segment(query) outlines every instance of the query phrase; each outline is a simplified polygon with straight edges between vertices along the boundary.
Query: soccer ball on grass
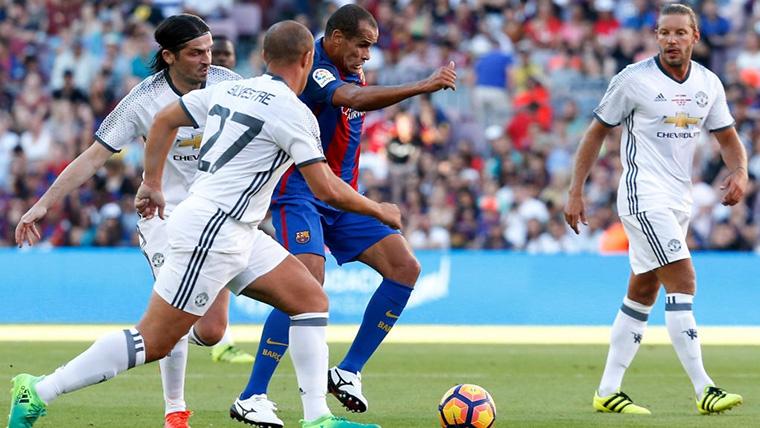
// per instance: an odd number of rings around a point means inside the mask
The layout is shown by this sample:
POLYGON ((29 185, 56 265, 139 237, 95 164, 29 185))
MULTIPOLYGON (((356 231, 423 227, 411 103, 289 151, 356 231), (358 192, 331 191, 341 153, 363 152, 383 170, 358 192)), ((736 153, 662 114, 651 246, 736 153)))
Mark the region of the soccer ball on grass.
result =
POLYGON ((453 387, 444 394, 438 407, 441 427, 446 428, 490 428, 494 426, 496 416, 495 405, 493 400, 489 393, 483 388, 477 385, 469 384, 461 384, 453 387))

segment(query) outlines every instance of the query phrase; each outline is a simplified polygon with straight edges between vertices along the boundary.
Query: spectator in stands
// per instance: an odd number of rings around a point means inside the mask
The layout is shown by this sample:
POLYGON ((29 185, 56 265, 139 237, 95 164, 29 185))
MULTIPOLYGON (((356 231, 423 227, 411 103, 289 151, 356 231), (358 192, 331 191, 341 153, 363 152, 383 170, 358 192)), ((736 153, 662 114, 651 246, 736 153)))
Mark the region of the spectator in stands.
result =
POLYGON ((474 67, 475 75, 475 85, 472 96, 474 111, 479 124, 484 128, 493 125, 503 125, 509 116, 511 99, 508 84, 509 69, 513 62, 512 55, 501 50, 495 41, 490 41, 490 48, 476 60, 474 67))
POLYGON ((84 92, 79 88, 75 84, 72 70, 68 69, 63 72, 63 84, 59 89, 54 89, 52 93, 53 99, 60 100, 66 100, 72 103, 79 103, 86 102, 87 98, 84 92))

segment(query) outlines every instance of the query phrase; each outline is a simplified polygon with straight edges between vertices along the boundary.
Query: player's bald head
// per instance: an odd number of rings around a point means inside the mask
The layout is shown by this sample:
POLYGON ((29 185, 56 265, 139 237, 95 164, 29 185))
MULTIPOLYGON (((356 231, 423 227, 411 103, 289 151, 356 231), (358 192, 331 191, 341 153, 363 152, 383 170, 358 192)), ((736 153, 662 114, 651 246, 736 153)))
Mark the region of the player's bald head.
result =
POLYGON ((264 58, 267 63, 281 64, 291 64, 299 61, 302 56, 313 49, 314 40, 310 31, 302 24, 292 20, 286 20, 274 24, 265 34, 263 45, 263 52, 264 58))

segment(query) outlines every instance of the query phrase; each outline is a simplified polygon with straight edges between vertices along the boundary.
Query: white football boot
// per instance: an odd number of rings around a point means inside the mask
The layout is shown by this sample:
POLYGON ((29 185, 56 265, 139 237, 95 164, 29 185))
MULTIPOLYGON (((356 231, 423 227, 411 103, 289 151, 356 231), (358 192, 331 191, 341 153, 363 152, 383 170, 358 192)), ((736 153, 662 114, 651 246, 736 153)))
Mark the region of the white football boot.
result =
POLYGON ((367 399, 363 396, 362 392, 361 373, 354 373, 334 367, 328 370, 328 391, 338 399, 346 409, 353 412, 360 413, 366 412, 368 405, 367 399))
POLYGON ((237 398, 230 409, 230 417, 238 421, 261 428, 281 428, 285 425, 282 420, 278 418, 275 412, 277 409, 276 404, 267 398, 266 394, 258 394, 244 400, 237 398))

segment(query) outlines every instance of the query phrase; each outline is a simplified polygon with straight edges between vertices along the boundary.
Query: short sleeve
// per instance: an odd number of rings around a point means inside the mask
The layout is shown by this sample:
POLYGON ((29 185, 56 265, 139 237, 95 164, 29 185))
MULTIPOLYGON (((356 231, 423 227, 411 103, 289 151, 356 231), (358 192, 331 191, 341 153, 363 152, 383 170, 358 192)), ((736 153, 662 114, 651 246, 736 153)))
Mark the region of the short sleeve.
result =
POLYGON ((135 87, 131 92, 120 101, 114 109, 105 118, 95 133, 94 139, 109 150, 115 153, 120 151, 124 147, 136 138, 140 137, 145 130, 140 129, 139 122, 140 115, 145 113, 140 111, 143 107, 142 103, 147 101, 141 94, 141 88, 135 87))
POLYGON ((603 124, 608 127, 613 127, 619 125, 625 117, 629 115, 632 109, 632 104, 630 94, 630 85, 632 78, 628 69, 625 69, 613 77, 601 101, 593 113, 596 118, 603 124))
POLYGON ((717 132, 733 126, 735 122, 730 112, 726 99, 725 90, 720 82, 716 77, 715 92, 716 98, 704 122, 705 128, 711 132, 717 132))
MULTIPOLYGON (((296 166, 300 167, 325 160, 321 145, 319 129, 317 121, 313 114, 304 105, 296 106, 291 109, 298 114, 282 115, 274 136, 275 143, 283 149, 293 159, 296 166)), ((296 99, 295 102, 302 103, 296 99)))
POLYGON ((326 104, 331 105, 334 93, 336 89, 345 84, 342 80, 336 67, 329 64, 321 63, 314 66, 307 80, 306 86, 300 98, 308 105, 321 104, 326 104))
POLYGON ((205 125, 208 112, 210 108, 210 103, 213 92, 213 90, 217 85, 191 91, 181 97, 179 100, 180 105, 190 119, 192 120, 194 128, 199 128, 205 125))

